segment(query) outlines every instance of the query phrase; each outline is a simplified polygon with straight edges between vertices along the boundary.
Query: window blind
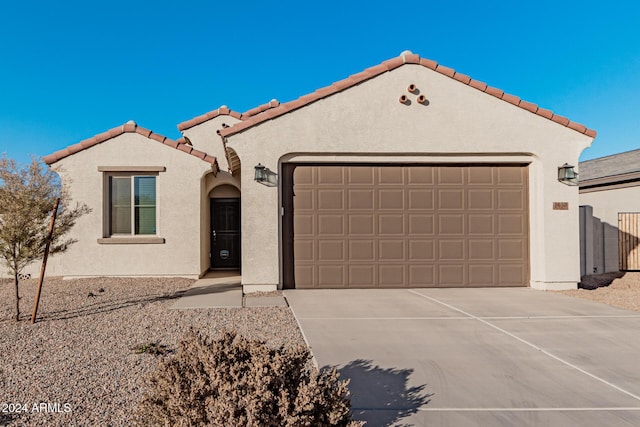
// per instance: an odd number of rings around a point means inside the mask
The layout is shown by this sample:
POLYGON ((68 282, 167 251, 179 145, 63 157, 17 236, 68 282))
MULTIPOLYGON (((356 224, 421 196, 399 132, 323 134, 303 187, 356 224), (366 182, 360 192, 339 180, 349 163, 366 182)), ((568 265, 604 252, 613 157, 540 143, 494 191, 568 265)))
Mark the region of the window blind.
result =
POLYGON ((135 176, 134 180, 135 198, 134 196, 135 210, 135 234, 156 234, 156 181, 154 176, 135 176))

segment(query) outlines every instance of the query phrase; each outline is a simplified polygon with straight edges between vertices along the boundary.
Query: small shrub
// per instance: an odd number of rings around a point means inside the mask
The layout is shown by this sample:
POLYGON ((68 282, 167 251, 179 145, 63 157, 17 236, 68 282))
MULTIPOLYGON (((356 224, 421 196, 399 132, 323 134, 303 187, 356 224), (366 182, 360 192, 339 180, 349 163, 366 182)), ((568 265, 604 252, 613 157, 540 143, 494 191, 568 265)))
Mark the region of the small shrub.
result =
POLYGON ((348 381, 340 381, 335 369, 318 372, 309 363, 311 356, 307 347, 270 349, 264 342, 248 340, 232 332, 224 332, 221 338, 214 340, 204 338, 192 330, 180 345, 176 355, 160 361, 158 370, 150 378, 150 387, 138 407, 137 420, 142 425, 163 426, 227 426, 231 427, 272 426, 359 426, 363 424, 351 420, 349 393, 347 387, 348 381))
POLYGON ((151 343, 141 344, 137 345, 131 348, 135 353, 140 354, 150 354, 158 356, 159 355, 163 356, 169 354, 171 351, 167 346, 158 342, 149 342, 151 343))

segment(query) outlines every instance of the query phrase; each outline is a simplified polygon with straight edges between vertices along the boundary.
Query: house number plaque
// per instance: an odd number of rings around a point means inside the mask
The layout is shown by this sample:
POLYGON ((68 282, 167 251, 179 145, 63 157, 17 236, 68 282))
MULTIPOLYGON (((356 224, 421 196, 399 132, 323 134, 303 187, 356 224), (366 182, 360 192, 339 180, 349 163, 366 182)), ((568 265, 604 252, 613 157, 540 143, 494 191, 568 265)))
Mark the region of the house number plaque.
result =
POLYGON ((568 202, 553 202, 553 210, 567 210, 569 209, 569 205, 568 202))
POLYGON ((220 258, 224 260, 226 260, 229 256, 229 251, 227 250, 221 250, 220 253, 220 258))

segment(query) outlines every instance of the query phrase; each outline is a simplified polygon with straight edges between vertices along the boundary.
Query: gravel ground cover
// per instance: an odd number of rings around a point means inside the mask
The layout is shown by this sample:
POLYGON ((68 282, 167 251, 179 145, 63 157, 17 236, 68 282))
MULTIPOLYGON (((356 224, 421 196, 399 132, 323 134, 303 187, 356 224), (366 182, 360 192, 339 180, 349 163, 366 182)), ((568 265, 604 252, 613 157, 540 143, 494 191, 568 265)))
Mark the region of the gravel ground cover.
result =
MULTIPOLYGON (((246 337, 263 340, 273 346, 306 345, 289 308, 273 307, 182 310, 169 310, 170 305, 192 284, 193 280, 178 278, 96 278, 64 281, 55 277, 45 281, 37 323, 32 326, 29 322, 37 281, 33 279, 21 281, 21 322, 14 322, 14 289, 11 280, 0 280, 0 426, 129 426, 132 415, 145 390, 145 379, 155 368, 161 357, 137 352, 141 347, 156 343, 170 351, 176 349, 178 343, 190 327, 210 336, 216 336, 222 329, 235 329, 246 337)), ((634 310, 640 311, 640 272, 584 276, 580 289, 556 292, 634 310)))
POLYGON ((178 296, 192 284, 193 280, 177 278, 100 278, 69 280, 51 278, 45 282, 36 324, 30 324, 30 318, 37 281, 32 279, 20 282, 22 321, 15 323, 13 283, 9 280, 0 280, 0 406, 0 425, 19 426, 129 426, 133 413, 145 390, 145 379, 162 357, 138 352, 141 347, 156 343, 171 351, 177 349, 177 345, 191 327, 209 336, 216 336, 222 329, 235 329, 248 338, 261 339, 274 346, 306 345, 289 308, 270 307, 182 310, 168 309, 178 296))
POLYGON ((591 300, 630 310, 640 311, 640 272, 627 272, 625 273, 618 272, 595 275, 583 276, 578 290, 554 291, 567 295, 591 300))

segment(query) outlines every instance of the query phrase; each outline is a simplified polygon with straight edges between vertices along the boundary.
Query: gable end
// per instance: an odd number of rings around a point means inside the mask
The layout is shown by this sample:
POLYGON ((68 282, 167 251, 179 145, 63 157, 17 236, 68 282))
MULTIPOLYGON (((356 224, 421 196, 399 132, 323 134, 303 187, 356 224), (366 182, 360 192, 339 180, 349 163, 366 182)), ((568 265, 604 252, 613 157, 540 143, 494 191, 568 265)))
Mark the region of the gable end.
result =
POLYGON ((125 133, 137 133, 147 138, 169 146, 196 157, 210 164, 215 174, 219 171, 218 164, 216 158, 204 152, 197 150, 186 144, 178 142, 139 126, 134 122, 130 121, 120 126, 114 128, 61 150, 55 152, 43 158, 44 162, 49 165, 81 151, 116 137, 125 133))
POLYGON ((361 72, 350 76, 327 87, 321 88, 310 94, 305 95, 297 99, 280 105, 266 112, 248 118, 228 128, 220 129, 219 134, 224 138, 241 132, 266 121, 275 118, 352 87, 372 78, 407 64, 415 64, 423 66, 462 83, 537 115, 555 122, 594 139, 597 132, 581 124, 574 122, 563 116, 558 115, 549 110, 538 107, 536 104, 522 100, 518 97, 507 93, 500 89, 489 86, 483 82, 475 80, 464 74, 457 72, 453 69, 439 64, 435 61, 423 58, 416 54, 403 52, 402 56, 385 61, 378 65, 368 68, 361 72))

